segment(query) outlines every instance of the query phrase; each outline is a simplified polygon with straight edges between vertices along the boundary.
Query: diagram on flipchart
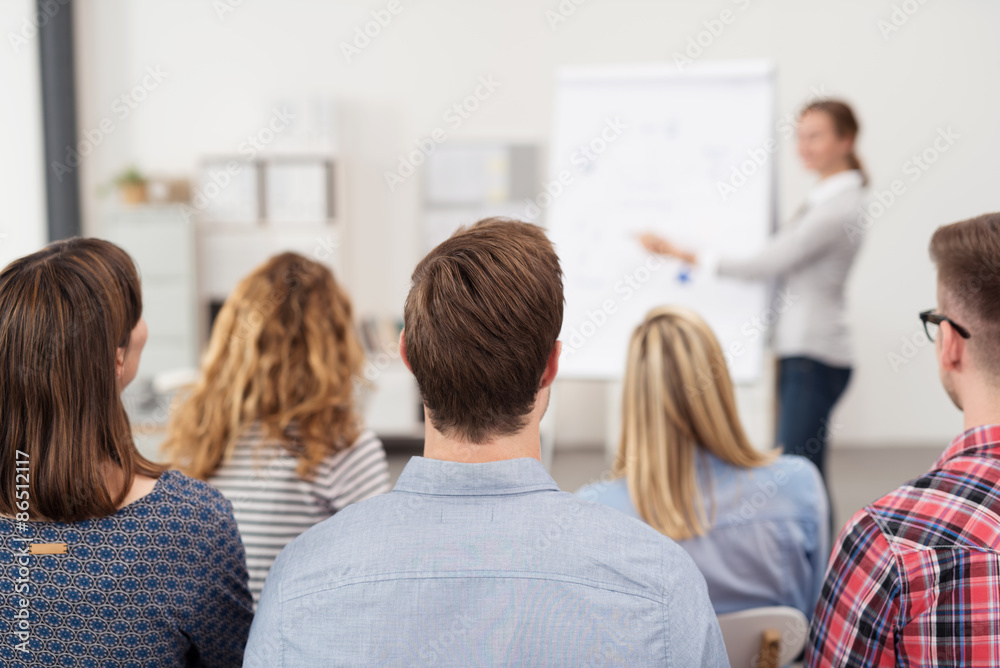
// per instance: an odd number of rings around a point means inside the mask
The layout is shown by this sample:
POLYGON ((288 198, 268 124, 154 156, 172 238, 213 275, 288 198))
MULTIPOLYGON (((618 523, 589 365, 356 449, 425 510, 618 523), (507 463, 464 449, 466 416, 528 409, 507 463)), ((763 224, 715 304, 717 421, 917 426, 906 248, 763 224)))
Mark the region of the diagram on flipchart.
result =
POLYGON ((746 327, 767 308, 770 287, 762 283, 710 277, 675 260, 650 255, 638 242, 637 234, 653 231, 686 248, 736 256, 762 247, 773 229, 773 160, 769 154, 761 162, 762 148, 775 136, 773 71, 768 64, 756 62, 690 67, 680 73, 671 65, 571 68, 558 72, 549 180, 560 184, 547 212, 549 230, 564 268, 566 301, 560 374, 565 377, 604 379, 621 378, 630 333, 652 307, 668 303, 692 306, 707 320, 723 346, 735 382, 751 383, 758 378, 763 360, 764 337, 746 327))

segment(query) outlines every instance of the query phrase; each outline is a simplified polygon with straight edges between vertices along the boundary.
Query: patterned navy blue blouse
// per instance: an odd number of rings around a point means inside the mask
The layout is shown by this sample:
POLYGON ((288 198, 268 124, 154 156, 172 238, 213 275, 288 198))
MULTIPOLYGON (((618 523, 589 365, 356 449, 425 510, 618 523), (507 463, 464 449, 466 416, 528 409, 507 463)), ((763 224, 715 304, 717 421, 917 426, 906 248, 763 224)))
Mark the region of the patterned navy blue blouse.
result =
POLYGON ((1 666, 129 667, 202 666, 240 666, 253 614, 244 551, 229 501, 209 485, 172 470, 161 475, 152 492, 105 518, 72 523, 31 522, 23 532, 13 521, 0 517, 0 620, 4 641, 0 649, 1 666), (22 537, 36 543, 67 543, 67 554, 25 555, 28 548, 22 537))

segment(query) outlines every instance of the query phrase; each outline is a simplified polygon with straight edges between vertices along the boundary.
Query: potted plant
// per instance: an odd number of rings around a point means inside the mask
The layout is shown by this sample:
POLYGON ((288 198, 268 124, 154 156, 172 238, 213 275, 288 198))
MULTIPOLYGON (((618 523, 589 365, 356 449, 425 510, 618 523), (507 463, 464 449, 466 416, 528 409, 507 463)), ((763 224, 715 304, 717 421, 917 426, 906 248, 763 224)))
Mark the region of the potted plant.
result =
POLYGON ((144 203, 148 201, 147 184, 147 179, 134 167, 130 167, 116 177, 114 182, 121 194, 122 201, 129 205, 135 205, 144 203))

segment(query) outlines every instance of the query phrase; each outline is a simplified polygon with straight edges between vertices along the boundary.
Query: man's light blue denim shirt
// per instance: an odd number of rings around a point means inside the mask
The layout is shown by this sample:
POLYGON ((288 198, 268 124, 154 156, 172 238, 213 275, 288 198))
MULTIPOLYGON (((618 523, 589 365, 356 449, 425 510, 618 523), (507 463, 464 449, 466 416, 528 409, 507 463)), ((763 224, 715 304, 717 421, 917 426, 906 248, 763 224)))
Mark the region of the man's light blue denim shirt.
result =
POLYGON ((246 651, 244 666, 266 668, 348 665, 411 666, 667 666, 672 667, 729 666, 725 649, 703 577, 683 549, 642 522, 562 491, 537 460, 525 458, 474 465, 413 457, 392 492, 352 505, 300 535, 281 552, 268 575, 246 651))
MULTIPOLYGON (((704 575, 717 615, 763 606, 792 606, 811 618, 818 599, 829 557, 828 503, 822 480, 816 467, 804 457, 783 455, 767 466, 741 470, 702 450, 697 460, 704 505, 708 511, 714 510, 715 520, 707 534, 680 542, 704 575)), ((587 485, 577 492, 582 498, 604 504, 635 518, 639 516, 630 498, 626 480, 618 479, 587 485)))

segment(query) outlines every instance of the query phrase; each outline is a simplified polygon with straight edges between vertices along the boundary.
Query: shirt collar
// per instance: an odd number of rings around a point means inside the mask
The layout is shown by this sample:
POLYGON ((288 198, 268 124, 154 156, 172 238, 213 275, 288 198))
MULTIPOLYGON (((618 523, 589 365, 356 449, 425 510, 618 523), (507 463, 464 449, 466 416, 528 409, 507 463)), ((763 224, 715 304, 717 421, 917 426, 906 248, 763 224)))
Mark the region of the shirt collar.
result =
POLYGON ((947 449, 943 452, 936 463, 934 468, 940 468, 949 460, 962 456, 971 456, 975 455, 996 457, 1000 460, 1000 425, 983 425, 966 431, 954 439, 947 449))
POLYGON ((859 170, 846 170, 830 176, 820 181, 811 188, 807 195, 807 201, 810 206, 814 206, 846 191, 853 188, 861 188, 863 184, 863 176, 859 170))
POLYGON ((408 462, 394 487, 394 491, 439 495, 468 496, 483 496, 525 493, 539 491, 559 491, 559 487, 539 461, 531 458, 523 458, 483 463, 463 463, 430 459, 414 455, 408 462))

